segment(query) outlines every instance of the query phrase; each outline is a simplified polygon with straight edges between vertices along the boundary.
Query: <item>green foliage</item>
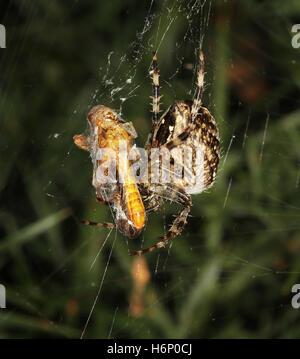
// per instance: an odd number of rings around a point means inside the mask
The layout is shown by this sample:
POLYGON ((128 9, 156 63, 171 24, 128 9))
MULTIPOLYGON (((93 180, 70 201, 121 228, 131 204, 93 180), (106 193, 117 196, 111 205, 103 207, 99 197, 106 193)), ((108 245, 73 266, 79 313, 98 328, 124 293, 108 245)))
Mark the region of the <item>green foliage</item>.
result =
POLYGON ((0 91, 1 150, 0 200, 0 283, 7 287, 7 309, 0 311, 0 337, 80 337, 99 289, 99 296, 84 335, 89 338, 267 338, 296 338, 300 337, 299 312, 291 307, 291 287, 300 280, 300 225, 300 112, 299 108, 300 66, 300 50, 291 46, 291 28, 300 12, 299 1, 207 1, 202 8, 196 1, 154 1, 150 9, 151 1, 48 1, 12 1, 0 5, 1 23, 7 27, 7 49, 0 49, 1 86, 0 91), (127 241, 120 233, 80 226, 78 218, 102 221, 111 220, 109 209, 96 203, 91 182, 92 170, 90 158, 73 144, 72 135, 85 131, 87 111, 95 104, 104 104, 121 110, 125 119, 133 122, 138 133, 138 145, 142 146, 150 129, 149 97, 151 93, 150 67, 153 49, 158 50, 164 109, 175 99, 191 98, 195 73, 193 69, 202 34, 206 66, 204 103, 215 117, 220 128, 222 144, 222 161, 215 186, 207 192, 193 197, 192 215, 183 234, 167 249, 145 255, 151 278, 140 297, 144 307, 140 317, 134 315, 130 306, 135 283, 132 268, 134 258, 128 256, 128 251, 152 244, 165 232, 178 207, 168 204, 160 212, 149 216, 145 232, 138 240, 127 241))

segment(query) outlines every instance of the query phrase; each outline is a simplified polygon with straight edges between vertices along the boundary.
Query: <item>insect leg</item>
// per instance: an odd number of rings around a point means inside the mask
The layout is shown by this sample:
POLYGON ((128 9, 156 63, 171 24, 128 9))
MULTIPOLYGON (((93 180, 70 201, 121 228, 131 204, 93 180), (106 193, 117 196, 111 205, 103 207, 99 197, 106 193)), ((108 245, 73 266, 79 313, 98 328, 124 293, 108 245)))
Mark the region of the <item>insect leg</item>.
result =
POLYGON ((74 135, 73 138, 75 144, 81 149, 87 151, 89 151, 87 138, 85 136, 81 135, 74 135))

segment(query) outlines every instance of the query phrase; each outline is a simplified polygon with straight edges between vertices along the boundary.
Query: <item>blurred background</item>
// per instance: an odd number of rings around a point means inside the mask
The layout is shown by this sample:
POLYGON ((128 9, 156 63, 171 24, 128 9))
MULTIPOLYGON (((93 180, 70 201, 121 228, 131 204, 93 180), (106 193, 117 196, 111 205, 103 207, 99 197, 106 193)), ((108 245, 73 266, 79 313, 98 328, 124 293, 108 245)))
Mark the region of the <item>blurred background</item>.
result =
POLYGON ((65 1, 12 0, 0 2, 0 21, 6 28, 6 49, 0 49, 0 155, 0 283, 6 287, 7 309, 0 309, 0 338, 207 338, 300 338, 300 311, 291 306, 291 287, 300 281, 300 61, 300 49, 292 47, 292 26, 300 22, 300 4, 298 0, 283 1, 158 0, 136 1, 69 0, 65 1), (158 51, 164 110, 176 99, 193 98, 198 52, 201 46, 205 56, 206 83, 203 103, 215 117, 221 133, 222 158, 215 186, 206 193, 193 196, 193 209, 184 233, 173 241, 170 247, 139 258, 129 257, 127 252, 154 244, 160 235, 164 234, 179 208, 168 203, 158 212, 150 215, 144 233, 137 239, 128 241, 119 232, 79 225, 79 218, 101 221, 111 221, 109 209, 96 203, 92 184, 92 164, 88 155, 74 146, 72 136, 86 130, 86 115, 93 105, 104 104, 121 112, 124 119, 132 121, 138 133, 137 145, 142 147, 151 128, 150 111, 151 79, 149 75, 153 49, 158 51))

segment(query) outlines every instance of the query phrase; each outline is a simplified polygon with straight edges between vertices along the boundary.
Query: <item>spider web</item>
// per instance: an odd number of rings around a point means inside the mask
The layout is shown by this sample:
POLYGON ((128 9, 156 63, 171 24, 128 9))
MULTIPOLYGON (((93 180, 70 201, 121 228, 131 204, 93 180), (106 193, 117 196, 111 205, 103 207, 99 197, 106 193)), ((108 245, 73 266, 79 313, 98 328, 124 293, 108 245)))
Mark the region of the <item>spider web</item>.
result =
MULTIPOLYGON (((186 21, 186 28, 182 38, 175 45, 175 52, 177 67, 176 72, 170 75, 168 80, 172 80, 177 74, 184 61, 184 55, 177 56, 187 39, 193 40, 196 57, 202 48, 205 32, 209 22, 211 2, 203 1, 188 1, 190 2, 179 1, 171 2, 166 0, 161 7, 161 10, 156 12, 153 10, 154 0, 151 0, 142 29, 143 30, 137 32, 135 41, 130 44, 125 54, 121 55, 117 54, 112 51, 107 55, 107 66, 105 70, 100 69, 101 77, 101 88, 98 87, 94 92, 89 106, 105 103, 116 104, 114 107, 122 118, 128 118, 122 113, 127 101, 138 96, 139 88, 144 85, 135 80, 138 68, 144 57, 148 56, 155 50, 159 56, 161 46, 168 37, 168 33, 172 31, 172 24, 176 22, 180 18, 186 21), (196 19, 197 23, 197 32, 193 24, 196 19)), ((83 330, 80 337, 83 338, 87 329, 97 302, 100 296, 104 278, 111 258, 112 251, 110 251, 107 263, 102 278, 101 283, 83 330)), ((151 81, 152 60, 148 67, 148 81, 151 81)), ((168 257, 172 246, 169 246, 167 257, 164 261, 163 268, 166 269, 168 257)), ((155 266, 155 274, 157 274, 159 263, 160 255, 158 254, 155 266)), ((172 91, 172 95, 176 95, 170 83, 166 79, 165 82, 172 91)), ((168 229, 167 222, 164 214, 164 234, 168 229)), ((197 68, 193 66, 192 68, 195 77, 197 68)), ((103 244, 97 254, 96 259, 103 249, 103 244)), ((187 96, 191 96, 192 88, 187 92, 187 96)), ((112 330, 111 326, 109 337, 110 337, 112 330)), ((108 239, 108 236, 104 242, 104 245, 108 239)), ((143 247, 144 240, 141 242, 143 247)))
MULTIPOLYGON (((227 26, 234 20, 241 23, 212 1, 150 1, 137 10, 142 16, 135 18, 134 33, 124 34, 129 18, 124 11, 119 17, 113 13, 110 20, 126 18, 119 29, 119 41, 103 46, 98 37, 111 24, 105 23, 90 41, 88 31, 77 41, 89 41, 89 51, 82 55, 80 64, 91 62, 92 73, 72 101, 68 106, 69 116, 57 115, 51 116, 51 108, 39 107, 39 117, 45 125, 35 124, 30 127, 40 129, 25 137, 30 144, 21 146, 18 138, 26 126, 18 127, 18 106, 25 111, 24 122, 34 113, 14 89, 14 83, 25 83, 26 88, 42 87, 31 71, 31 77, 16 77, 26 43, 32 43, 38 48, 43 42, 30 42, 30 38, 47 28, 46 24, 61 22, 61 32, 65 24, 75 31, 57 3, 47 9, 43 22, 36 21, 44 7, 32 1, 31 6, 22 1, 21 11, 14 1, 9 2, 2 22, 8 21, 16 6, 25 19, 22 35, 8 30, 15 52, 8 47, 0 60, 6 71, 2 75, 3 84, 0 108, 7 137, 13 132, 17 134, 15 142, 3 143, 2 154, 16 163, 19 156, 33 160, 12 168, 23 175, 16 179, 3 163, 1 222, 4 239, 0 243, 3 255, 0 282, 6 284, 9 295, 8 309, 0 313, 0 322, 4 329, 2 336, 53 336, 93 338, 257 337, 262 336, 298 337, 297 312, 290 306, 291 288, 299 279, 299 262, 296 255, 299 248, 299 190, 300 167, 297 130, 299 125, 299 93, 286 65, 297 66, 299 56, 290 46, 288 30, 275 39, 279 25, 264 14, 276 14, 282 30, 291 17, 287 9, 252 1, 253 9, 234 6, 231 12, 250 14, 248 32, 229 31, 227 26), (141 258, 132 259, 126 255, 135 244, 138 248, 155 243, 158 237, 166 233, 178 206, 169 204, 155 214, 150 213, 145 232, 136 243, 129 241, 114 230, 81 228, 77 220, 83 217, 103 222, 111 219, 109 209, 97 205, 93 200, 94 190, 91 185, 92 168, 90 158, 76 149, 71 139, 75 133, 84 132, 86 114, 93 105, 102 104, 112 107, 126 120, 133 122, 138 134, 137 144, 142 148, 150 128, 151 63, 153 50, 157 49, 164 110, 176 99, 192 98, 195 86, 199 48, 204 51, 206 66, 204 104, 214 115, 221 131, 222 159, 217 182, 211 191, 193 197, 193 210, 183 234, 166 249, 141 258), (282 49, 283 59, 273 56, 271 44, 282 49), (16 198, 18 192, 22 198, 14 207, 8 199, 16 198), (262 32, 267 41, 254 45, 262 32), (52 127, 54 116, 60 117, 52 127), (34 157, 34 152, 42 152, 38 158, 34 157)), ((43 55, 27 58, 32 67, 41 62, 47 62, 44 75, 54 88, 59 77, 54 63, 44 61, 48 53, 44 48, 43 55)), ((70 1, 72 10, 91 11, 79 1, 70 1)), ((53 37, 45 43, 53 51, 62 45, 53 37)), ((73 80, 66 75, 64 91, 70 91, 73 80)), ((131 18, 135 14, 133 5, 127 4, 131 18)), ((58 97, 56 90, 48 96, 58 97)), ((76 73, 76 68, 70 68, 71 75, 76 73)))

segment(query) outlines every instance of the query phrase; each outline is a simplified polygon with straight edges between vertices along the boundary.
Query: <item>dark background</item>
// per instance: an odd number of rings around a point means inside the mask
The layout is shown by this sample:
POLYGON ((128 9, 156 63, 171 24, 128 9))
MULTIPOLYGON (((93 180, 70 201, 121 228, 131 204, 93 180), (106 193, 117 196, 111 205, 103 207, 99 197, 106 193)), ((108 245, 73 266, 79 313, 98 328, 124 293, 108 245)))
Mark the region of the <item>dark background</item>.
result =
POLYGON ((0 49, 0 236, 0 282, 7 288, 7 309, 0 309, 0 338, 78 338, 83 334, 87 338, 300 338, 299 311, 291 307, 291 287, 300 280, 300 182, 300 65, 300 50, 292 47, 292 25, 300 22, 300 4, 299 0, 283 1, 150 1, 124 0, 120 1, 80 0, 67 1, 9 0, 0 4, 0 23, 7 27, 7 49, 0 49), (184 232, 170 247, 139 258, 128 257, 128 251, 153 244, 165 232, 179 208, 168 204, 157 213, 149 216, 145 231, 139 239, 128 241, 119 233, 79 225, 78 218, 100 221, 111 220, 109 208, 97 205, 91 184, 92 168, 89 156, 75 147, 72 140, 73 134, 85 132, 88 109, 95 104, 103 104, 122 111, 123 118, 133 122, 138 134, 137 145, 142 146, 151 127, 150 110, 151 81, 149 74, 153 49, 158 49, 164 109, 176 99, 192 98, 198 52, 201 43, 205 55, 206 69, 204 102, 216 119, 221 133, 222 157, 216 185, 206 193, 193 196, 192 214, 184 232), (97 303, 92 307, 98 292, 97 303))

